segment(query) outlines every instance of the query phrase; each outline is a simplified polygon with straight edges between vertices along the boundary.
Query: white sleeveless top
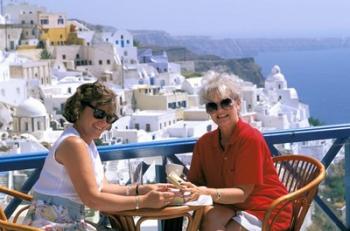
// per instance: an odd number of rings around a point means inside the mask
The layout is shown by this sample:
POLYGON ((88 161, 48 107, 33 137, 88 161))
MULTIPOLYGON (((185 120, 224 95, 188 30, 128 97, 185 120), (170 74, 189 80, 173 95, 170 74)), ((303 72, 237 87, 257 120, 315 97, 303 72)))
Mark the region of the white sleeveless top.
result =
MULTIPOLYGON (((63 133, 54 144, 50 150, 45 162, 39 178, 35 185, 33 186, 33 190, 38 193, 66 198, 78 203, 82 204, 81 200, 76 192, 69 176, 63 165, 56 161, 55 156, 56 150, 63 140, 71 136, 76 136, 80 137, 78 131, 72 127, 68 127, 63 133)), ((94 173, 99 190, 101 190, 104 174, 103 166, 98 152, 94 142, 91 142, 91 144, 87 146, 89 151, 89 155, 94 169, 94 173)))

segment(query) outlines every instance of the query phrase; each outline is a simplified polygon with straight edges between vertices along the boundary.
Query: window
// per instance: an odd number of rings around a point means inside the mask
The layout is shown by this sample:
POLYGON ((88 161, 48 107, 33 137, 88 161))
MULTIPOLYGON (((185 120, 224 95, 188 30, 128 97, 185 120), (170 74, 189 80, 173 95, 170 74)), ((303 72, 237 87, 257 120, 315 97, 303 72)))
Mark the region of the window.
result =
POLYGON ((33 26, 34 22, 33 20, 32 20, 30 20, 30 24, 32 24, 33 26))
POLYGON ((80 57, 80 55, 78 54, 76 54, 76 59, 79 59, 80 57))
POLYGON ((99 65, 102 65, 103 63, 103 61, 101 60, 99 60, 99 65))
POLYGON ((124 39, 124 37, 125 36, 121 35, 121 39, 124 39))
POLYGON ((140 127, 139 123, 136 123, 135 125, 135 129, 139 130, 140 128, 140 127))
POLYGON ((60 39, 64 38, 63 37, 62 33, 61 35, 60 33, 60 39))
POLYGON ((150 128, 150 124, 146 124, 146 130, 148 133, 151 129, 150 128))
POLYGON ((125 43, 130 44, 130 41, 128 40, 125 41, 127 42, 125 43))
POLYGON ((49 23, 48 19, 41 19, 40 22, 41 25, 45 25, 49 24, 49 23))
POLYGON ((118 39, 117 41, 116 39, 115 44, 118 45, 119 43, 118 39))
POLYGON ((25 20, 22 20, 21 23, 24 24, 25 24, 25 20))
POLYGON ((66 59, 66 55, 64 53, 62 56, 63 61, 64 60, 66 59))
POLYGON ((28 122, 25 122, 25 131, 28 131, 29 130, 29 126, 28 122))
POLYGON ((64 19, 63 18, 59 18, 57 21, 58 24, 64 24, 64 19))
POLYGON ((37 130, 40 130, 41 129, 41 125, 40 121, 37 121, 37 130))
POLYGON ((126 51, 124 51, 124 56, 128 56, 128 52, 126 51))
POLYGON ((110 64, 110 60, 108 58, 106 61, 108 65, 110 64))

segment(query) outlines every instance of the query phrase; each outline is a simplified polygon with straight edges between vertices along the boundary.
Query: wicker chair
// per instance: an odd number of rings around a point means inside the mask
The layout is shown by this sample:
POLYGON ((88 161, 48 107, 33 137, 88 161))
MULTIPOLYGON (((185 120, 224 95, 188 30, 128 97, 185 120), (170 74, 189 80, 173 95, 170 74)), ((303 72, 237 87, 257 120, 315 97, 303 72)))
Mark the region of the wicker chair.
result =
POLYGON ((269 207, 264 217, 262 226, 262 230, 266 231, 270 230, 271 225, 278 216, 279 212, 281 212, 285 206, 292 203, 293 211, 291 225, 289 230, 300 230, 307 212, 313 199, 317 192, 318 186, 325 177, 326 173, 325 168, 321 162, 309 156, 301 155, 281 155, 283 156, 273 157, 273 161, 280 179, 286 187, 289 193, 275 200, 269 207))
MULTIPOLYGON (((29 205, 22 207, 18 212, 17 211, 11 222, 6 216, 4 211, 3 208, 0 208, 0 230, 3 231, 32 231, 39 231, 40 229, 32 227, 25 225, 18 224, 16 223, 21 213, 27 209, 28 209, 29 205)), ((0 193, 6 194, 12 197, 17 198, 21 200, 30 201, 32 200, 32 196, 29 195, 15 190, 12 190, 2 186, 0 186, 0 193)))

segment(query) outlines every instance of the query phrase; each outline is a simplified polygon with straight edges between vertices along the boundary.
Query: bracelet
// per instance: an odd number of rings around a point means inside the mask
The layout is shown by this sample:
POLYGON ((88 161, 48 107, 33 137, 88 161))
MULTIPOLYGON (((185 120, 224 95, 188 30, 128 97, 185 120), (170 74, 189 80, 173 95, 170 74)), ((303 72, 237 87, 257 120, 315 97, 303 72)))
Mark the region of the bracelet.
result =
POLYGON ((138 195, 139 195, 139 184, 136 184, 135 190, 135 194, 138 195))
POLYGON ((139 198, 139 196, 135 196, 136 207, 134 208, 137 210, 140 208, 139 203, 140 205, 139 201, 140 203, 139 198))
POLYGON ((215 200, 218 201, 221 199, 221 195, 222 196, 220 191, 219 190, 219 189, 214 190, 216 191, 216 196, 215 200))
POLYGON ((129 196, 130 194, 131 186, 130 185, 126 185, 127 189, 126 187, 126 196, 129 196))

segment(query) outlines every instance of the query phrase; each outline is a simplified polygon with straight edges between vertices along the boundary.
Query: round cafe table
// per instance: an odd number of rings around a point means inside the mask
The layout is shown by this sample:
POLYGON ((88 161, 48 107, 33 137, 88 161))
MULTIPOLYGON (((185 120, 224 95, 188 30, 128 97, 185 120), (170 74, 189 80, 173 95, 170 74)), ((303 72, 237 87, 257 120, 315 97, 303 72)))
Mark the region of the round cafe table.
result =
POLYGON ((187 231, 197 231, 199 227, 201 220, 203 214, 204 206, 169 206, 159 209, 152 209, 146 208, 135 210, 112 212, 105 213, 109 218, 113 229, 114 228, 118 228, 122 230, 133 231, 141 231, 140 227, 142 222, 146 220, 163 220, 176 218, 183 217, 187 217, 188 221, 187 231), (137 219, 135 218, 140 217, 137 219))

